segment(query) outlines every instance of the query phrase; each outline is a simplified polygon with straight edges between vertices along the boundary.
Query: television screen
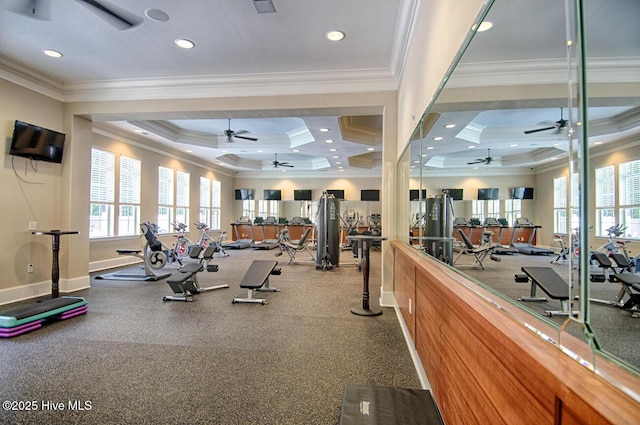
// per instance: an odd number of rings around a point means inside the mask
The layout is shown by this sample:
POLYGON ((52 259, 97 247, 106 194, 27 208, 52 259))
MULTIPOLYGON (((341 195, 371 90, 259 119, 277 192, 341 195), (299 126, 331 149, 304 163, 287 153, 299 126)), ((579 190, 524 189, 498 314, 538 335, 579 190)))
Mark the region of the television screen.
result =
POLYGON ((331 194, 337 199, 345 200, 344 190, 329 190, 329 189, 325 191, 329 194, 331 194))
POLYGON ((254 190, 252 189, 236 189, 235 192, 235 199, 238 200, 253 200, 254 198, 254 190))
POLYGON ((463 200, 463 189, 459 188, 455 188, 457 189, 443 189, 443 192, 447 192, 452 199, 453 200, 463 200))
POLYGON ((533 199, 534 188, 530 187, 518 187, 516 188, 511 188, 511 199, 522 199, 520 200, 529 199, 533 199))
POLYGON ((421 192, 417 189, 411 189, 410 192, 410 201, 415 201, 420 199, 418 198, 425 199, 426 199, 427 195, 426 189, 422 189, 421 192), (420 196, 421 193, 421 198, 420 196))
POLYGON ((263 193, 264 195, 264 200, 281 200, 281 190, 275 190, 265 189, 263 193))
POLYGON ((478 195, 477 199, 480 200, 498 200, 499 198, 499 188, 479 188, 478 191, 477 195, 478 195))
POLYGON ((299 201, 311 201, 312 199, 312 190, 308 190, 296 189, 298 190, 294 190, 294 200, 299 201))
POLYGON ((361 201, 379 201, 380 195, 380 191, 378 190, 361 190, 361 201))
POLYGON ((65 134, 16 120, 14 126, 14 130, 10 147, 10 155, 25 157, 32 159, 56 163, 62 163, 64 145, 66 138, 65 134))

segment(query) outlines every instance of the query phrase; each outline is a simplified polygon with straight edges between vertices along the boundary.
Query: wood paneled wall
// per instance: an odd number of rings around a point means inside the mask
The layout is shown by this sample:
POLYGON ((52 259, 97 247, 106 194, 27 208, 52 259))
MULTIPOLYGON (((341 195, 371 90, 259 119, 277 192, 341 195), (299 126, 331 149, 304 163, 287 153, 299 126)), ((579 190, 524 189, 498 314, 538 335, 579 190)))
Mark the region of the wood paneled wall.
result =
MULTIPOLYGON (((477 287, 439 262, 419 254, 415 249, 404 243, 392 241, 394 252, 394 293, 403 318, 409 330, 444 420, 448 424, 532 424, 536 425, 601 424, 640 424, 640 404, 564 354, 550 343, 540 338, 512 316, 522 315, 515 307, 507 306, 502 311, 489 301, 493 297, 494 301, 504 306, 505 302, 489 292, 477 287), (408 299, 413 299, 410 312, 408 299)), ((532 325, 543 329, 548 325, 528 315, 527 320, 532 325)), ((626 382, 638 389, 640 382, 636 377, 624 376, 626 382)))

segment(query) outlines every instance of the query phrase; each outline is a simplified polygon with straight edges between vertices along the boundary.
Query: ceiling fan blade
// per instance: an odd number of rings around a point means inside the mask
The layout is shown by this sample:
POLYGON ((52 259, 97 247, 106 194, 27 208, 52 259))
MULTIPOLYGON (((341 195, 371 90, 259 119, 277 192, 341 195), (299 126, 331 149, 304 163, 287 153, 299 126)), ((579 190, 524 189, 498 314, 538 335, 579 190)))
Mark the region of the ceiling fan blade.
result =
POLYGON ((488 162, 487 161, 486 159, 478 159, 476 160, 471 162, 467 162, 468 165, 484 163, 484 162, 488 162))
POLYGON ((106 5, 95 0, 78 0, 106 21, 115 27, 120 30, 124 30, 136 27, 143 22, 142 18, 121 8, 111 5, 108 8, 106 5))
POLYGON ((243 136, 238 136, 237 133, 232 136, 232 137, 240 139, 243 139, 253 141, 258 141, 258 139, 253 137, 243 136))
POLYGON ((279 166, 282 166, 292 168, 295 166, 288 163, 279 163, 279 166))
POLYGON ((524 134, 528 134, 545 131, 556 129, 559 126, 550 126, 552 127, 548 127, 540 128, 532 130, 528 130, 524 131, 524 134))

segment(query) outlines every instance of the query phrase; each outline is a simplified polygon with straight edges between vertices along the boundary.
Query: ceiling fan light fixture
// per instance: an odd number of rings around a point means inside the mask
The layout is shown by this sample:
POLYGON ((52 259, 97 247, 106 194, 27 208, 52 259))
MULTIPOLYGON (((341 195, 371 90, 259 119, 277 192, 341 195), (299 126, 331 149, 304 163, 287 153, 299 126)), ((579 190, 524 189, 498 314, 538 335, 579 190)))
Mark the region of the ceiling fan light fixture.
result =
POLYGON ((471 28, 475 31, 477 27, 477 32, 483 32, 487 31, 493 27, 494 23, 491 21, 483 21, 479 25, 475 25, 471 28))

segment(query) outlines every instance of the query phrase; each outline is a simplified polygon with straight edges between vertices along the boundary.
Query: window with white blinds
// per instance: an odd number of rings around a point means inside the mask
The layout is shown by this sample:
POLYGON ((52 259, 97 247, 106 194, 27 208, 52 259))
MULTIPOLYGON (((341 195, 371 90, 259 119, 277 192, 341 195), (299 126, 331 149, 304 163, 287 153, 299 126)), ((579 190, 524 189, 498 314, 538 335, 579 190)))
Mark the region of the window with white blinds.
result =
POLYGON ((119 192, 119 199, 117 229, 117 236, 124 236, 135 235, 139 233, 140 213, 140 196, 141 174, 141 161, 139 160, 120 155, 119 192))
POLYGON ((595 169, 595 212, 596 216, 595 227, 596 236, 607 236, 607 229, 616 224, 615 203, 615 167, 613 165, 595 169))
POLYGON ((199 221, 206 224, 211 228, 210 224, 211 200, 211 183, 210 179, 200 176, 200 187, 199 196, 200 202, 199 217, 199 221))
POLYGON ((560 177, 554 178, 553 184, 554 184, 553 198, 554 206, 554 232, 557 233, 567 234, 567 182, 566 176, 562 176, 560 177))
POLYGON ((220 229, 221 182, 202 177, 200 177, 200 209, 199 220, 207 224, 212 229, 220 229))
POLYGON ((157 219, 158 231, 160 233, 167 233, 170 231, 174 213, 174 170, 163 166, 158 166, 158 215, 157 219))
POLYGON ((176 198, 175 221, 189 225, 189 213, 190 191, 190 174, 182 171, 176 171, 176 198))
POLYGON ((516 219, 522 216, 521 199, 506 199, 505 202, 505 217, 507 221, 510 225, 515 223, 516 219))
POLYGON ((91 168, 90 201, 89 234, 89 238, 109 237, 114 235, 114 214, 115 192, 115 154, 105 151, 96 149, 92 149, 91 154, 91 168))
POLYGON ((90 213, 90 228, 89 232, 90 238, 102 238, 106 237, 134 235, 139 234, 140 210, 141 162, 142 161, 96 148, 92 148, 91 155, 90 213))
POLYGON ((221 225, 220 220, 221 198, 221 182, 213 180, 211 188, 212 189, 211 202, 211 220, 209 224, 211 228, 216 229, 220 229, 221 225))
POLYGON ((626 238, 640 239, 640 160, 636 160, 631 162, 621 163, 618 168, 619 174, 618 180, 619 184, 619 223, 624 229, 624 233, 620 236, 626 238))

